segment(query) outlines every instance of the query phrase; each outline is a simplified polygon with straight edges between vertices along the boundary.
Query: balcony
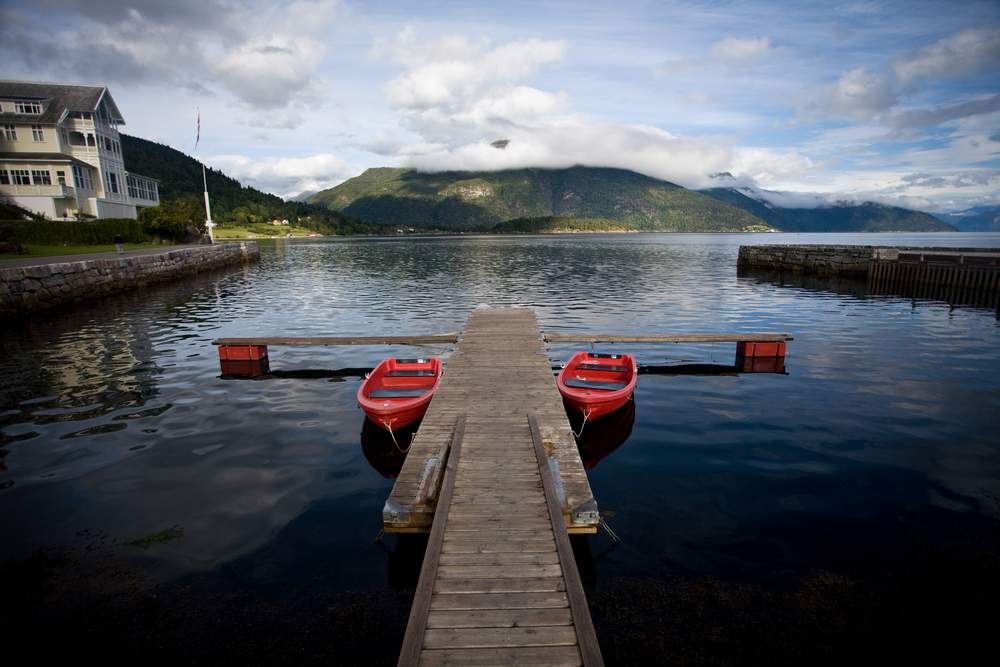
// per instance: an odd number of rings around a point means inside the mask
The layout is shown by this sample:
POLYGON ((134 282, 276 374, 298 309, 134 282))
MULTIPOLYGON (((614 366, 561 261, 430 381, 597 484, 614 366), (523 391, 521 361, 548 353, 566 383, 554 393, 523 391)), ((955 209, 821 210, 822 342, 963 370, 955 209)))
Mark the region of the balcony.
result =
POLYGON ((12 184, 8 185, 0 185, 0 193, 7 195, 24 196, 43 196, 59 198, 72 198, 76 196, 75 188, 67 185, 51 184, 53 185, 19 185, 12 184))

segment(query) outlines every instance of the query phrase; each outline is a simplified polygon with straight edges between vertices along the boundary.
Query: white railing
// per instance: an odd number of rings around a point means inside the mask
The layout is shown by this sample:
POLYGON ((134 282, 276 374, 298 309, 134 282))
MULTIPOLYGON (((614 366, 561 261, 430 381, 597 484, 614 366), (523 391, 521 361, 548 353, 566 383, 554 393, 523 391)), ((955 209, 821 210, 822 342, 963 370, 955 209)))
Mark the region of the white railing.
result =
POLYGON ((0 185, 0 193, 8 195, 39 196, 64 197, 75 197, 75 191, 73 187, 69 186, 56 184, 48 185, 12 185, 0 185))

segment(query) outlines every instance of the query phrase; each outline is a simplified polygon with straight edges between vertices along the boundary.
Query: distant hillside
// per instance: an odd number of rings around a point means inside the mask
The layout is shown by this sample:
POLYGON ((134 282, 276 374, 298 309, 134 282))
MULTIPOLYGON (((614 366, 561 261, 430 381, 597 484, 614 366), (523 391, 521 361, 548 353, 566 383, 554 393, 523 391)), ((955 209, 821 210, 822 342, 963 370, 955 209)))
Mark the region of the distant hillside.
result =
POLYGON ((947 214, 937 214, 936 217, 962 231, 971 232, 1000 232, 1000 206, 981 206, 947 214))
POLYGON ((907 231, 954 231, 954 227, 926 213, 870 202, 854 205, 840 205, 812 208, 781 208, 770 205, 732 188, 712 188, 700 192, 740 208, 764 220, 772 227, 788 232, 884 232, 907 231))
POLYGON ((501 223, 518 219, 526 230, 524 219, 553 218, 561 220, 572 218, 587 219, 592 227, 596 219, 613 221, 613 229, 649 231, 738 231, 764 228, 763 221, 750 213, 677 185, 621 169, 575 167, 566 169, 526 169, 491 172, 459 172, 421 173, 410 169, 374 168, 333 188, 319 192, 309 199, 310 203, 325 205, 350 217, 373 223, 413 226, 428 226, 447 230, 492 229, 501 223))
MULTIPOLYGON (((310 229, 329 234, 372 233, 378 231, 376 227, 359 223, 325 207, 312 205, 302 202, 286 202, 278 197, 241 184, 237 180, 209 167, 206 172, 213 219, 220 224, 249 224, 265 222, 275 219, 287 219, 310 229)), ((203 196, 202 163, 187 155, 167 146, 136 137, 121 134, 121 143, 127 169, 159 180, 159 192, 163 202, 185 195, 203 196)))

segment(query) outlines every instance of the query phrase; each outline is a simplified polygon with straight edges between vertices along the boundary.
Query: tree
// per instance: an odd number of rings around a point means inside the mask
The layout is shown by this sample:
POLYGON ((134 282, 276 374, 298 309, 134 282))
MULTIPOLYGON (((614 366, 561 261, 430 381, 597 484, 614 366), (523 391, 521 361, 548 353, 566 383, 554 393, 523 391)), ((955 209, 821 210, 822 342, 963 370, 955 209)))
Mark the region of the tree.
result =
POLYGON ((161 202, 159 206, 144 208, 139 214, 139 219, 145 231, 154 236, 173 241, 190 241, 198 239, 204 234, 205 212, 198 198, 192 195, 183 194, 161 202))

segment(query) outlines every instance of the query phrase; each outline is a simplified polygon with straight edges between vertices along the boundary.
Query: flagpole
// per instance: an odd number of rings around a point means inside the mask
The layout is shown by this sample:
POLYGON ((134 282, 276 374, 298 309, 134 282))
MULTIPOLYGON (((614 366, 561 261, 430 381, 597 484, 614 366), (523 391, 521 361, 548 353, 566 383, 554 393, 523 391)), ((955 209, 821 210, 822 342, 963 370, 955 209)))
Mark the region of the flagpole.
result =
POLYGON ((202 163, 204 190, 204 198, 206 213, 206 221, 205 225, 209 237, 209 241, 212 245, 215 243, 213 230, 214 226, 214 222, 212 221, 211 214, 208 190, 207 189, 207 180, 204 162, 202 163))
MULTIPOLYGON (((213 245, 215 241, 213 229, 215 225, 212 220, 210 206, 209 196, 207 186, 207 178, 205 164, 201 162, 203 175, 204 197, 206 216, 205 226, 209 239, 209 243, 213 245)), ((200 108, 197 115, 196 150, 200 139, 200 108)))

